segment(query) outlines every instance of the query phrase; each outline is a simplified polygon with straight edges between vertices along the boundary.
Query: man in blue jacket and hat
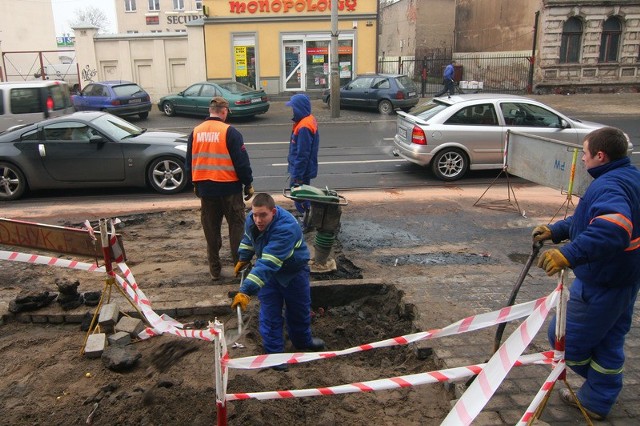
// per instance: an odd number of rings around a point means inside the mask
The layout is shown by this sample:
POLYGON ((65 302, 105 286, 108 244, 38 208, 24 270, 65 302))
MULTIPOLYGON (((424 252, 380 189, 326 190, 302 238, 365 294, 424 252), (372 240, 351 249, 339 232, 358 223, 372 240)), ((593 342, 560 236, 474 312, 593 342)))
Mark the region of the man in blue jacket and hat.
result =
MULTIPOLYGON (((317 120, 311 113, 311 103, 309 97, 304 94, 296 94, 285 104, 293 109, 293 128, 291 133, 288 157, 288 172, 290 176, 290 187, 304 184, 309 185, 312 179, 317 177, 318 165, 319 134, 317 120)), ((295 205, 298 212, 302 214, 307 214, 310 209, 310 201, 301 202, 295 201, 295 205)))
MULTIPOLYGON (((258 193, 252 201, 252 210, 245 221, 245 232, 239 248, 239 258, 235 270, 237 275, 255 257, 255 264, 241 284, 239 292, 235 297, 231 306, 234 310, 239 305, 244 311, 250 301, 250 297, 257 294, 260 301, 259 329, 262 339, 265 353, 284 353, 283 327, 286 319, 288 336, 296 349, 318 351, 324 349, 326 343, 321 339, 312 337, 311 328, 311 319, 310 270, 308 264, 310 256, 302 231, 295 217, 286 210, 276 205, 274 199, 267 193, 258 193)), ((286 371, 287 367, 285 363, 273 369, 286 371)))

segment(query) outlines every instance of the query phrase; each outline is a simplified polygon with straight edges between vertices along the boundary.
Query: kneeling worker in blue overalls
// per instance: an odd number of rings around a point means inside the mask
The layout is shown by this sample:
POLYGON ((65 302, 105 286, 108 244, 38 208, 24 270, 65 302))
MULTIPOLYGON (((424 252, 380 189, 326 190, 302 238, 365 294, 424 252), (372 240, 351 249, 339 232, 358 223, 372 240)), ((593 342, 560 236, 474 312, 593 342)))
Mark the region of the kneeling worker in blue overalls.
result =
MULTIPOLYGON (((325 349, 325 342, 321 339, 312 337, 311 328, 311 301, 308 263, 310 255, 299 224, 293 215, 275 204, 274 200, 268 193, 258 193, 252 201, 252 210, 245 220, 245 231, 239 249, 239 259, 235 268, 236 275, 256 256, 255 264, 241 284, 239 293, 235 296, 231 306, 234 310, 238 305, 245 311, 252 295, 257 294, 260 302, 259 328, 265 353, 284 353, 284 342, 283 329, 285 318, 289 338, 296 349, 317 351, 325 349), (284 319, 282 313, 285 306, 284 319)), ((277 370, 286 370, 286 364, 273 368, 277 370)))

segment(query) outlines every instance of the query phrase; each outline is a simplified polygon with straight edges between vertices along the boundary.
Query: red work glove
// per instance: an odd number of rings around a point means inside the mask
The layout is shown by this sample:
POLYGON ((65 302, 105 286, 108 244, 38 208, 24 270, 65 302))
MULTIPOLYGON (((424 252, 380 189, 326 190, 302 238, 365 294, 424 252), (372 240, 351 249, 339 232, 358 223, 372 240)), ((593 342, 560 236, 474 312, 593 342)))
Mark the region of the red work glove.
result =
POLYGON ((542 253, 538 261, 537 266, 545 270, 547 275, 551 276, 559 272, 564 268, 570 267, 569 262, 559 249, 552 249, 546 251, 542 253))

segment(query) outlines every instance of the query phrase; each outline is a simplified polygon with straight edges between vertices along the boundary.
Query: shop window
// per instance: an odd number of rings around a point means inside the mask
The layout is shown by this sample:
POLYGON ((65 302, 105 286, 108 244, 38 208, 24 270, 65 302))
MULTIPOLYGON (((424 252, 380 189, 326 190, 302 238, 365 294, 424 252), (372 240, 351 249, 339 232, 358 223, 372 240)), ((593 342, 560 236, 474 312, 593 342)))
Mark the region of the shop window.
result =
POLYGON ((329 57, 329 49, 330 43, 326 40, 320 40, 316 41, 308 41, 306 44, 306 90, 321 89, 329 87, 329 74, 330 70, 329 57))
POLYGON ((234 46, 235 50, 235 59, 236 63, 235 68, 235 81, 246 85, 252 88, 256 89, 256 61, 255 46, 234 46))
POLYGON ((125 6, 125 12, 135 12, 136 10, 136 0, 124 0, 125 6))
POLYGON ((173 9, 176 10, 184 10, 184 0, 173 0, 173 9))
POLYGON ((149 11, 159 11, 160 9, 160 0, 148 0, 148 3, 149 11))
POLYGON ((618 57, 619 43, 621 32, 621 25, 620 20, 616 17, 611 17, 606 20, 603 26, 603 31, 601 37, 600 51, 599 62, 618 62, 618 57))
POLYGON ((351 40, 338 40, 338 51, 339 71, 340 85, 342 86, 348 82, 353 78, 353 47, 352 49, 353 41, 351 40))
POLYGON ((579 18, 573 17, 566 21, 563 27, 562 37, 560 49, 560 54, 559 63, 578 63, 580 58, 581 42, 583 27, 582 22, 579 18))

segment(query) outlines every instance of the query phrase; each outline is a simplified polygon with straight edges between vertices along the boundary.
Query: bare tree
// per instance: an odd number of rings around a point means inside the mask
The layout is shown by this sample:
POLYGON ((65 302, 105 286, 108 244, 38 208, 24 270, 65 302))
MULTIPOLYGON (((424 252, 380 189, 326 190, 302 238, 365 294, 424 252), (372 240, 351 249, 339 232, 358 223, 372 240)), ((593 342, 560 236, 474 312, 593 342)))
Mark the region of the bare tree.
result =
POLYGON ((82 24, 90 24, 99 28, 98 33, 104 33, 108 31, 110 25, 110 21, 107 17, 103 10, 93 6, 89 6, 81 9, 79 8, 75 10, 73 19, 68 22, 71 27, 82 24))

